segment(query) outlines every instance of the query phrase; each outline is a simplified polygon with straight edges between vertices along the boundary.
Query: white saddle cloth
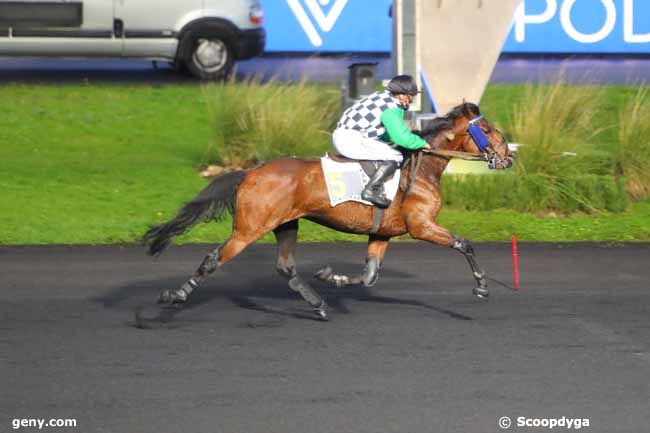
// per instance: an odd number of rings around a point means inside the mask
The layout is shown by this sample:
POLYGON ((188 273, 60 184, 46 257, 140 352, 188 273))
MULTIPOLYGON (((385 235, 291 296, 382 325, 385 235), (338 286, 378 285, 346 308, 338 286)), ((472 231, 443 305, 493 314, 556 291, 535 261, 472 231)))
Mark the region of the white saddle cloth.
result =
MULTIPOLYGON (((373 206, 373 204, 361 198, 361 193, 369 179, 359 163, 340 163, 330 159, 327 155, 321 158, 321 163, 328 192, 331 206, 333 207, 343 202, 350 201, 354 201, 373 206)), ((393 200, 399 188, 400 171, 398 168, 392 178, 385 182, 384 187, 386 196, 389 200, 393 200)))

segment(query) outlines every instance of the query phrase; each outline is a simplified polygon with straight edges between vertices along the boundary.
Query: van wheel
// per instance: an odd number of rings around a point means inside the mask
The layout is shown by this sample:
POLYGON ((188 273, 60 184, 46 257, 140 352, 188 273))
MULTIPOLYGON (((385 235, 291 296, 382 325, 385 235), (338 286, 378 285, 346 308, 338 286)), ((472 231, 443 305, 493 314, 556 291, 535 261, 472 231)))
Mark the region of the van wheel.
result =
POLYGON ((189 34, 185 36, 192 39, 186 42, 189 48, 183 61, 184 65, 190 74, 200 79, 207 80, 218 80, 227 78, 233 67, 233 51, 224 39, 213 36, 202 36, 195 34, 189 34))

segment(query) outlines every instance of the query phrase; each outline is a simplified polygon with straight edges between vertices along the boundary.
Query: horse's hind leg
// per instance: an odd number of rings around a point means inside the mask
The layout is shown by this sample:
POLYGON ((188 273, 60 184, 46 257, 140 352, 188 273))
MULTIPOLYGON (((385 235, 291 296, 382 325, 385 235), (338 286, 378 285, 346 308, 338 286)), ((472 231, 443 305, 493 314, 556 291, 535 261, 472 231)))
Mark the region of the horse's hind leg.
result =
POLYGON ((301 278, 297 272, 294 254, 297 241, 298 225, 298 220, 293 220, 278 226, 274 231, 277 241, 277 256, 276 269, 278 273, 288 279, 288 284, 291 289, 299 293, 314 310, 317 317, 322 320, 328 320, 326 309, 326 304, 317 292, 306 282, 301 278))
POLYGON ((365 267, 360 275, 350 276, 342 274, 336 274, 330 266, 326 266, 315 273, 314 277, 320 280, 334 285, 338 287, 342 287, 362 284, 367 287, 371 287, 375 285, 379 276, 379 270, 383 261, 388 246, 389 238, 371 235, 369 240, 365 267))
POLYGON ((205 256, 201 264, 193 274, 191 278, 182 285, 179 289, 173 290, 166 289, 161 292, 158 299, 158 303, 170 304, 177 303, 183 303, 187 301, 191 293, 213 273, 224 264, 231 260, 242 251, 250 244, 256 240, 257 236, 246 235, 238 231, 234 231, 226 242, 205 256))

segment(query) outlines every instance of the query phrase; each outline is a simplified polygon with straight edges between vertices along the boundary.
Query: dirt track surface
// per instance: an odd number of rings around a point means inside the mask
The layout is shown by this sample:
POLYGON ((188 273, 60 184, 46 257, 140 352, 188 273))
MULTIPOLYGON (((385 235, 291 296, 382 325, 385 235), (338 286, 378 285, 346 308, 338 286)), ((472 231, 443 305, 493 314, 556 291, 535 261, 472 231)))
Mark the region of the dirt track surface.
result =
MULTIPOLYGON (((152 304, 160 288, 177 288, 193 271, 211 246, 173 247, 155 262, 139 247, 0 247, 0 431, 39 431, 33 428, 12 429, 13 418, 76 418, 77 429, 45 428, 41 431, 134 433, 209 432, 245 433, 342 432, 498 432, 498 419, 508 415, 514 424, 508 431, 551 431, 545 428, 517 427, 517 417, 590 419, 583 432, 647 432, 650 409, 650 244, 609 247, 598 245, 520 244, 522 290, 516 293, 492 284, 492 298, 486 303, 472 298, 473 279, 462 256, 451 250, 422 244, 392 244, 376 287, 339 289, 313 283, 331 306, 331 323, 312 321, 309 308, 273 270, 274 246, 253 246, 200 288, 185 307, 163 311, 152 304), (145 317, 156 318, 154 330, 133 327, 133 310, 141 304, 145 317)), ((360 271, 365 251, 364 244, 301 244, 298 250, 298 264, 306 276, 328 262, 338 271, 360 271)), ((511 282, 509 244, 476 244, 479 260, 494 278, 511 282)))

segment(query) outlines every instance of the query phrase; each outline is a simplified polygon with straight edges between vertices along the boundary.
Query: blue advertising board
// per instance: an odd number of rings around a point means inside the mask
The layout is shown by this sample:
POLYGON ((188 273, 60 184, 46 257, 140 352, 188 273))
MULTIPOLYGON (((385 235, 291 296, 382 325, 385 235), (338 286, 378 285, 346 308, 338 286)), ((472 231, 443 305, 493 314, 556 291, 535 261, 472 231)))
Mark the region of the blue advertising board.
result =
POLYGON ((393 0, 262 0, 265 16, 265 26, 267 30, 267 51, 286 52, 390 52, 392 44, 392 20, 388 13, 393 0))
POLYGON ((636 54, 643 53, 650 54, 650 1, 646 0, 526 0, 515 13, 512 28, 503 48, 503 52, 514 53, 621 53, 636 54))
MULTIPOLYGON (((506 53, 605 53, 650 54, 650 0, 524 0, 513 18, 513 25, 502 50, 506 53)), ((392 23, 388 13, 393 0, 261 0, 265 11, 267 33, 267 52, 390 52, 392 44, 392 23)))

